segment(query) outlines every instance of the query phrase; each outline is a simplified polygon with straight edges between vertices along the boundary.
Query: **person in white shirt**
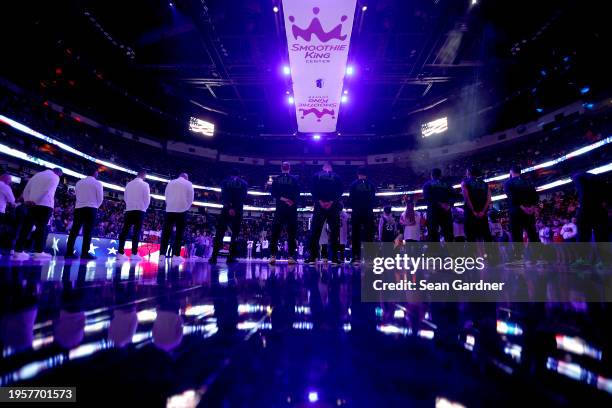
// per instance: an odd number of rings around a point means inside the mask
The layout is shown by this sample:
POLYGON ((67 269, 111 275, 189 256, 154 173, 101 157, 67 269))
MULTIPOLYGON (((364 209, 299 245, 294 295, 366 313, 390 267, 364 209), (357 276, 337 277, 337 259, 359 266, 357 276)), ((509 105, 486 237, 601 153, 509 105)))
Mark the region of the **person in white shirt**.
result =
POLYGON ((550 244, 551 242, 551 228, 544 223, 543 221, 539 221, 536 225, 541 243, 546 244, 550 244))
POLYGON ((261 242, 258 240, 255 245, 255 258, 257 258, 258 259, 262 257, 261 254, 261 242))
POLYGON ((248 240, 247 243, 247 259, 252 259, 253 241, 254 240, 248 240))
POLYGON ((160 255, 160 259, 163 259, 166 255, 172 231, 175 227, 175 235, 172 247, 173 260, 183 260, 180 254, 183 238, 185 228, 187 211, 190 209, 194 200, 194 189, 192 183, 190 182, 186 173, 181 173, 179 177, 169 182, 166 187, 165 191, 166 211, 161 240, 160 255))
POLYGON ((9 217, 5 214, 7 205, 15 206, 15 198, 12 190, 10 185, 12 181, 10 174, 4 174, 0 176, 0 232, 4 235, 6 228, 10 225, 10 221, 9 217))
POLYGON ((420 241, 421 233, 421 227, 424 223, 424 220, 420 213, 414 210, 414 203, 411 199, 407 203, 405 211, 401 214, 400 219, 400 223, 403 227, 403 237, 404 241, 409 242, 415 242, 420 241))
POLYGON ((2 218, 6 211, 7 204, 10 205, 15 205, 15 198, 12 190, 10 186, 12 181, 10 174, 3 174, 0 178, 0 218, 2 218))
POLYGON ((138 248, 140 235, 145 215, 150 203, 150 189, 148 184, 144 180, 146 176, 146 172, 142 169, 135 178, 126 185, 124 193, 124 199, 126 207, 123 227, 119 235, 118 260, 125 260, 129 258, 124 253, 125 242, 130 230, 133 226, 132 239, 132 259, 137 260, 143 259, 138 254, 138 248))
POLYGON ((268 258, 269 254, 269 241, 266 239, 265 238, 262 242, 262 256, 266 259, 268 258))
POLYGON ((63 173, 61 169, 55 168, 36 173, 27 183, 22 194, 23 201, 28 208, 28 212, 15 247, 14 259, 19 260, 24 260, 29 259, 29 255, 23 251, 28 243, 33 243, 34 249, 34 258, 43 260, 50 259, 51 255, 43 252, 46 228, 53 211, 55 193, 61 177, 63 173), (28 242, 28 237, 31 231, 31 242, 28 242), (32 227, 36 230, 32 232, 32 227))
POLYGON ((66 258, 74 258, 74 247, 76 239, 82 226, 83 233, 83 237, 80 255, 81 259, 96 259, 95 254, 90 254, 89 251, 94 226, 98 209, 103 201, 103 187, 101 182, 97 180, 98 174, 97 168, 92 168, 87 177, 78 181, 75 186, 76 198, 73 223, 67 241, 66 258))

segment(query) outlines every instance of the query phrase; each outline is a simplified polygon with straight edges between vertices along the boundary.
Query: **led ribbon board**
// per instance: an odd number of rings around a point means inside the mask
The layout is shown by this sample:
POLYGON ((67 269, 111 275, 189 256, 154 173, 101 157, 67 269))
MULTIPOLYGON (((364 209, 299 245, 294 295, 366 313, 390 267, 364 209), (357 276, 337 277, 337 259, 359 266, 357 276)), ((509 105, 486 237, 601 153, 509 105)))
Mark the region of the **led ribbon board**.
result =
POLYGON ((298 127, 298 131, 307 133, 316 132, 335 132, 341 98, 356 4, 356 0, 283 0, 283 6, 293 89, 293 94, 298 127))

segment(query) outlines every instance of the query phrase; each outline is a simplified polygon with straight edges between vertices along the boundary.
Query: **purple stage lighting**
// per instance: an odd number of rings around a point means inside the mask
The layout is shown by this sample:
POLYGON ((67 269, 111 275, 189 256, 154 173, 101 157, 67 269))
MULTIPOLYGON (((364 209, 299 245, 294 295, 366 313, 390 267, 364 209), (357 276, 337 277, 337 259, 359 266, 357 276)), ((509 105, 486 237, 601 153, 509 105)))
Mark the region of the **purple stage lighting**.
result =
POLYGON ((273 12, 276 13, 280 12, 279 11, 279 8, 276 6, 273 7, 273 12))
POLYGON ((319 141, 321 139, 321 135, 319 134, 314 134, 312 137, 313 140, 315 141, 319 141))
POLYGON ((354 74, 354 67, 349 65, 349 66, 346 67, 346 75, 350 76, 354 74))
POLYGON ((344 90, 343 94, 344 92, 344 95, 346 95, 348 94, 348 90, 344 90))
POLYGON ((289 66, 288 65, 284 65, 282 69, 283 74, 285 75, 289 75, 291 74, 291 70, 289 66))
POLYGON ((367 11, 367 5, 364 5, 362 8, 363 13, 364 12, 367 11))
POLYGON ((288 103, 292 105, 294 104, 294 98, 293 96, 289 96, 288 99, 288 103))
POLYGON ((174 3, 173 2, 170 2, 168 3, 169 7, 172 7, 170 8, 174 7, 174 3))
POLYGON ((348 96, 346 95, 342 95, 341 100, 342 103, 346 103, 348 100, 348 96))

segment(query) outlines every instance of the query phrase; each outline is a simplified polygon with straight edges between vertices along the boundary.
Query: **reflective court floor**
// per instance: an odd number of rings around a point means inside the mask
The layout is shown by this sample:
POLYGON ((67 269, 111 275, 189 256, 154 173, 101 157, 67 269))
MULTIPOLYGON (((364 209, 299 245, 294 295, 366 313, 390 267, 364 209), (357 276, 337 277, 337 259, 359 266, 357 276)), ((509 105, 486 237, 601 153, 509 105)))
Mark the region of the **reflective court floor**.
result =
POLYGON ((1 344, 0 386, 76 386, 77 403, 70 406, 135 402, 138 406, 265 407, 315 406, 320 407, 460 407, 536 405, 541 406, 609 406, 612 401, 612 378, 610 358, 610 308, 608 303, 361 303, 360 268, 349 266, 267 264, 262 262, 210 265, 204 261, 179 263, 133 262, 117 263, 114 258, 91 261, 65 261, 60 257, 44 262, 13 263, 0 258, 1 344))

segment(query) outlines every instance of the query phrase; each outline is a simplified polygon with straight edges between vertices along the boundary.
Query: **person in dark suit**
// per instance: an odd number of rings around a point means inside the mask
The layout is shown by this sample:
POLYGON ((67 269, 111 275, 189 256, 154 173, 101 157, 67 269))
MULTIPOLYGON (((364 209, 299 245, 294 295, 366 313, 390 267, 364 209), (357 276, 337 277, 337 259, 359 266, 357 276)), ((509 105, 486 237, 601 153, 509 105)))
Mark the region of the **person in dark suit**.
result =
POLYGON ((451 209, 454 203, 454 192, 451 186, 442 180, 442 171, 438 168, 434 168, 431 172, 431 180, 426 183, 423 188, 423 193, 424 199, 427 204, 427 222, 428 240, 431 242, 440 242, 440 231, 445 241, 447 243, 454 241, 452 216, 451 209))
POLYGON ((511 237, 513 242, 523 242, 523 231, 527 233, 529 242, 539 242, 539 237, 536 228, 535 212, 538 201, 538 196, 534 186, 529 182, 521 177, 521 168, 517 165, 513 165, 510 170, 510 178, 504 183, 504 190, 508 198, 511 237))
POLYGON ((326 163, 320 172, 316 173, 313 179, 311 192, 314 203, 314 212, 312 221, 310 243, 310 256, 306 262, 310 264, 314 264, 319 254, 319 240, 324 224, 327 222, 330 229, 329 244, 332 265, 339 263, 338 258, 338 249, 340 218, 339 220, 340 208, 339 201, 343 193, 343 185, 339 176, 332 171, 332 167, 330 163, 326 163))
POLYGON ((236 240, 240 231, 243 215, 243 207, 246 200, 248 185, 246 181, 240 177, 239 171, 235 169, 230 176, 221 183, 221 199, 223 207, 217 224, 213 247, 213 252, 208 262, 214 265, 217 261, 217 257, 222 245, 222 241, 226 230, 229 227, 232 233, 231 238, 229 255, 227 261, 229 263, 236 262, 237 258, 237 249, 236 240))
POLYGON ((298 201, 300 196, 298 178, 290 174, 291 165, 287 162, 283 162, 281 166, 282 174, 276 177, 273 181, 271 191, 271 195, 276 201, 276 208, 275 215, 272 227, 271 242, 271 250, 270 265, 275 263, 278 250, 277 246, 282 228, 286 225, 288 240, 288 264, 295 264, 296 239, 297 227, 297 215, 298 201))
POLYGON ((367 178, 367 171, 365 167, 360 167, 357 172, 357 179, 351 185, 349 191, 349 200, 352 211, 351 217, 352 235, 352 245, 353 263, 358 265, 361 261, 361 249, 362 241, 369 242, 373 242, 374 238, 374 228, 373 211, 375 204, 375 200, 376 186, 367 178))

